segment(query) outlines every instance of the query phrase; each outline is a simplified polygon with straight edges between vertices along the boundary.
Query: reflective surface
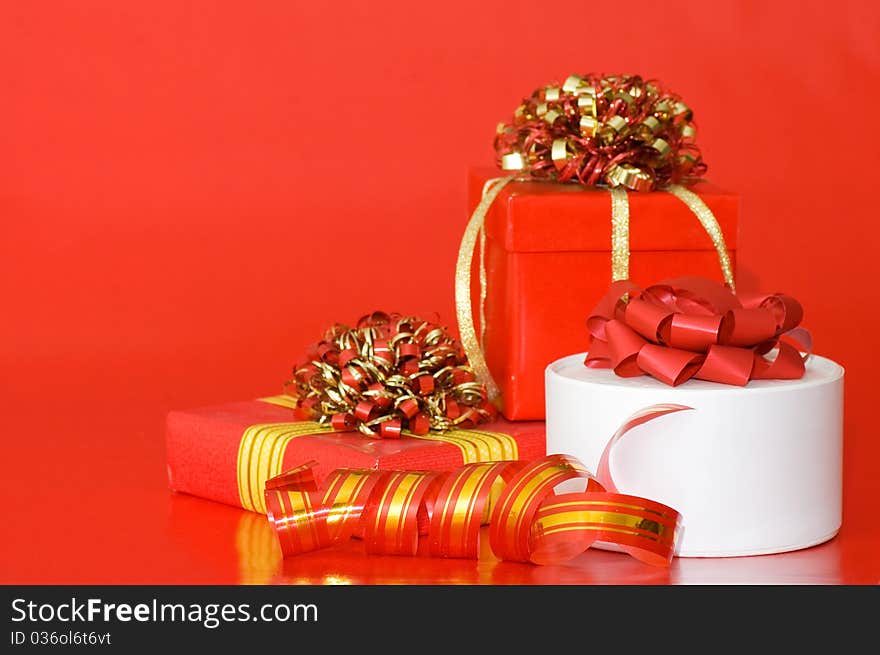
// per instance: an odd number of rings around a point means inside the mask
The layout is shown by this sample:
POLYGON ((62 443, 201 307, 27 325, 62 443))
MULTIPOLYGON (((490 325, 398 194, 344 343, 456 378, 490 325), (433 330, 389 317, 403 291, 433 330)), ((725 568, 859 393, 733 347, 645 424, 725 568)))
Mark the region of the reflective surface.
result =
POLYGON ((625 555, 591 549, 565 565, 544 567, 496 561, 484 540, 481 560, 441 560, 424 557, 364 557, 361 542, 354 541, 323 551, 283 560, 267 521, 262 516, 206 500, 167 492, 165 482, 162 412, 159 401, 150 407, 116 393, 116 400, 99 405, 58 400, 50 413, 41 405, 19 404, 10 408, 3 444, 8 464, 3 475, 4 505, 0 566, 0 583, 101 583, 456 584, 713 584, 880 583, 880 532, 870 524, 871 515, 850 498, 844 530, 838 538, 809 550, 771 556, 723 559, 677 559, 669 570, 648 567, 625 555))

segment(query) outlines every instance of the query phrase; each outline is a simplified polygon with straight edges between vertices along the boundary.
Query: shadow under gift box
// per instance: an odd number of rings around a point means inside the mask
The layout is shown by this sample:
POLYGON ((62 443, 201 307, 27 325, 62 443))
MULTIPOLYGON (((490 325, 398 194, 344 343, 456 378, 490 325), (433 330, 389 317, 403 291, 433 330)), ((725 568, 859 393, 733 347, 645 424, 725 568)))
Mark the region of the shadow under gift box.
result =
MULTIPOLYGON (((539 420, 545 417, 544 372, 547 365, 563 356, 588 349, 588 335, 585 325, 588 314, 612 283, 612 241, 611 198, 609 190, 540 181, 515 181, 503 188, 485 218, 485 328, 483 346, 487 364, 501 391, 501 413, 510 420, 539 420)), ((629 278, 646 283, 687 275, 724 281, 718 254, 711 239, 695 215, 681 200, 666 192, 629 192, 629 278)), ((721 228, 734 267, 737 238, 739 197, 702 180, 686 187, 698 195, 714 215, 721 228)), ((502 175, 497 169, 472 169, 469 176, 468 196, 469 212, 478 205, 486 182, 502 175)), ((472 265, 471 304, 478 336, 481 332, 479 252, 479 239, 472 265)))
POLYGON ((265 480, 310 460, 316 460, 315 474, 319 481, 336 468, 450 471, 468 461, 503 459, 486 455, 503 440, 509 450, 515 448, 518 459, 533 460, 545 455, 545 427, 543 422, 510 423, 502 419, 476 426, 470 431, 458 431, 439 436, 452 441, 424 438, 374 439, 357 432, 330 432, 296 434, 296 430, 278 426, 296 426, 291 408, 256 400, 169 412, 166 424, 167 467, 170 488, 176 491, 260 511, 265 480), (254 426, 277 426, 268 430, 253 430, 254 426))

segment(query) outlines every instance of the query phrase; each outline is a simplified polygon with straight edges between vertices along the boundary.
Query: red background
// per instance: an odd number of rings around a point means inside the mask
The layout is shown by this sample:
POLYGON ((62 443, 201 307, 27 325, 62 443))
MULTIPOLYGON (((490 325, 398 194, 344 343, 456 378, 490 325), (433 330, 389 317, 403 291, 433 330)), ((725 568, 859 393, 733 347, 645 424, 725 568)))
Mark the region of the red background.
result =
POLYGON ((467 167, 491 162, 493 130, 532 89, 576 71, 634 72, 664 80, 693 106, 711 181, 741 191, 740 288, 788 291, 803 300, 819 352, 846 365, 845 546, 835 545, 841 579, 879 579, 875 571, 858 577, 877 543, 873 504, 879 493, 874 356, 860 338, 880 320, 873 283, 878 246, 875 180, 880 88, 880 12, 875 3, 630 2, 604 12, 594 4, 537 5, 533 2, 364 3, 264 2, 222 6, 211 1, 4 3, 0 12, 0 266, 4 516, 0 581, 214 581, 235 577, 218 560, 233 550, 211 536, 185 537, 181 527, 238 522, 238 515, 194 499, 169 499, 164 486, 163 414, 170 408, 240 399, 278 390, 291 364, 328 323, 382 308, 418 313, 436 311, 453 326, 453 264, 464 221, 467 167), (122 524, 121 511, 134 512, 138 522, 122 524))

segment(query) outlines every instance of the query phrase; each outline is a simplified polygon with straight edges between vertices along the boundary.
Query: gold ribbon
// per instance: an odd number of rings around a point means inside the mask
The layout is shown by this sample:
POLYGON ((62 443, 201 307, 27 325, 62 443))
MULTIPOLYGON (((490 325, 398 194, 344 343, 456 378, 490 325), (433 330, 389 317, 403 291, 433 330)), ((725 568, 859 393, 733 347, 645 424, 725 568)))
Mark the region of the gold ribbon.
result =
POLYGON ((736 292, 732 267, 722 230, 715 216, 698 195, 680 185, 670 185, 664 189, 684 203, 697 218, 711 239, 717 252, 725 283, 729 286, 731 291, 736 292))
MULTIPOLYGON (((482 337, 478 340, 474 324, 470 298, 471 288, 471 264, 478 237, 482 234, 486 215, 493 202, 503 188, 517 177, 515 175, 502 178, 496 178, 484 187, 482 199, 474 211, 463 234, 457 260, 455 276, 455 295, 457 319, 461 341, 471 367, 477 379, 485 384, 489 400, 493 400, 498 397, 500 391, 488 368, 481 345, 482 337)), ((480 287, 480 312, 483 317, 487 287, 481 266, 480 287)), ((481 336, 485 331, 485 320, 481 324, 481 336)))
MULTIPOLYGON (((500 390, 489 369, 483 351, 483 340, 485 333, 485 301, 487 293, 487 285, 485 267, 485 220, 489 210, 502 189, 518 177, 513 175, 492 179, 485 184, 481 200, 471 215, 460 244, 455 273, 455 291, 456 313, 462 345, 477 379, 486 386, 489 400, 496 401, 500 394, 500 390), (476 333, 471 300, 471 266, 478 238, 480 242, 480 336, 476 333)), ((628 279, 630 254, 629 243, 630 228, 628 195, 623 187, 609 188, 611 199, 612 247, 611 257, 612 281, 628 279)), ((721 227, 713 214, 698 195, 679 185, 670 185, 662 190, 678 198, 696 217, 712 241, 718 255, 720 267, 726 284, 735 292, 735 285, 732 266, 721 227)))
POLYGON ((627 192, 623 187, 615 187, 610 189, 612 205, 612 281, 620 280, 629 278, 629 261, 630 257, 629 240, 629 206, 627 192))
MULTIPOLYGON (((312 421, 258 424, 246 428, 241 438, 237 459, 237 483, 241 507, 255 512, 266 513, 264 490, 266 481, 282 473, 285 452, 290 441, 298 437, 333 432, 329 426, 312 421)), ((461 451, 463 464, 518 459, 518 448, 515 439, 507 434, 478 430, 450 430, 418 436, 404 431, 405 436, 455 445, 461 451)), ((295 400, 288 395, 259 398, 259 401, 290 408, 295 407, 295 400)))

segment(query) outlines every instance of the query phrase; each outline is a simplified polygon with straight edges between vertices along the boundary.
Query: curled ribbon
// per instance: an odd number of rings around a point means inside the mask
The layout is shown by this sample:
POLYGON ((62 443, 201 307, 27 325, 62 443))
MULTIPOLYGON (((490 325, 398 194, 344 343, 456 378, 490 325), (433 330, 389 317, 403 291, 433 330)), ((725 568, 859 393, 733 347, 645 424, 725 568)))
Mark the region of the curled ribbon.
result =
POLYGON ((611 368, 620 377, 633 377, 648 374, 673 387, 694 378, 744 387, 751 379, 798 379, 802 377, 812 344, 809 332, 799 326, 804 311, 796 299, 780 293, 741 299, 723 285, 703 278, 684 277, 666 281, 643 290, 629 280, 615 282, 588 318, 587 326, 593 340, 584 365, 593 368, 611 368), (775 358, 766 357, 775 348, 775 358))
POLYGON ((360 318, 354 328, 339 324, 333 326, 326 332, 323 340, 313 346, 308 362, 294 369, 294 377, 286 384, 295 400, 295 416, 300 419, 311 419, 340 431, 355 429, 371 437, 399 438, 404 434, 424 435, 476 424, 495 416, 495 409, 488 400, 486 388, 476 377, 469 365, 461 344, 450 335, 444 326, 418 318, 376 312, 360 318))
POLYGON ((498 124, 495 142, 497 161, 502 170, 527 172, 531 177, 578 182, 587 186, 604 185, 638 191, 647 191, 675 183, 683 178, 701 176, 707 169, 695 140, 696 132, 692 111, 680 97, 655 80, 645 80, 637 75, 590 74, 569 76, 562 85, 554 84, 537 89, 518 106, 510 122, 498 124))
POLYGON ((477 558, 480 527, 488 519, 492 551, 502 560, 548 564, 560 563, 576 556, 596 542, 612 543, 642 562, 666 567, 674 555, 681 516, 673 508, 644 498, 616 493, 608 465, 611 448, 628 430, 660 416, 690 408, 676 405, 658 405, 647 408, 630 418, 610 440, 600 463, 600 478, 594 477, 577 459, 564 455, 551 455, 533 462, 486 462, 469 464, 451 472, 339 469, 331 473, 319 487, 313 476, 313 461, 268 480, 264 489, 269 518, 278 536, 284 557, 326 547, 354 536, 363 538, 367 554, 416 555, 422 536, 432 557, 477 558), (585 480, 585 491, 556 494, 554 487, 573 478, 585 480))

